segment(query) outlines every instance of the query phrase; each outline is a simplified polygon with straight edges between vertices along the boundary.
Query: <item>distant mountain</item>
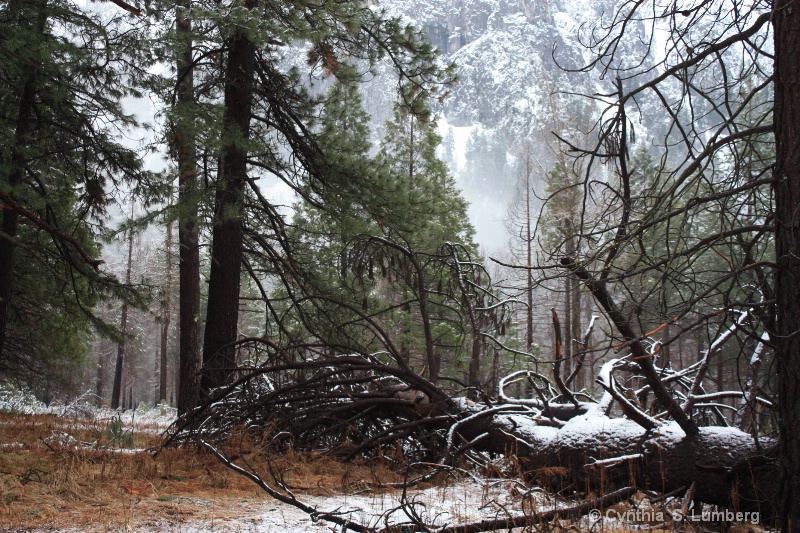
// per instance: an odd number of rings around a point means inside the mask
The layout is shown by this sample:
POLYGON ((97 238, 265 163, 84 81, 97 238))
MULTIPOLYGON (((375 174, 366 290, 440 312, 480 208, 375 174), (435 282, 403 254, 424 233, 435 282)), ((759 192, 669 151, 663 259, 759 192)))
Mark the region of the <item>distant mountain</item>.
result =
MULTIPOLYGON (((598 3, 582 0, 384 0, 379 5, 393 15, 399 15, 425 32, 447 61, 454 61, 459 67, 460 80, 452 88, 451 95, 437 112, 445 144, 442 156, 449 165, 471 206, 470 216, 478 231, 478 241, 489 251, 504 248, 507 238, 503 222, 516 182, 515 157, 525 143, 531 144, 544 173, 552 164, 554 140, 551 131, 574 137, 579 129, 588 129, 597 113, 585 100, 558 92, 592 94, 598 90, 597 80, 591 74, 565 70, 578 68, 589 55, 578 40, 581 30, 599 19, 598 3)), ((365 105, 379 123, 385 118, 389 91, 383 87, 365 94, 365 105)))

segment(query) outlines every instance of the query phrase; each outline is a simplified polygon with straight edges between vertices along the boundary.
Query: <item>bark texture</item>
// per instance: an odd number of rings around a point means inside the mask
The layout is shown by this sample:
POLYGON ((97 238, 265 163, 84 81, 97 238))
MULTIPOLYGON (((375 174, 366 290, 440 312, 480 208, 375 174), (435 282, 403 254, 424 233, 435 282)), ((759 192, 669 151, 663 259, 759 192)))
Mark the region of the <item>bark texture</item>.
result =
MULTIPOLYGON (((179 356, 177 403, 179 414, 185 414, 199 403, 199 375, 202 365, 200 350, 200 278, 199 235, 197 215, 197 176, 195 138, 192 127, 179 120, 176 125, 176 146, 179 174, 179 195, 178 199, 179 217, 179 356)), ((184 10, 190 8, 191 0, 180 0, 178 4, 177 27, 183 42, 177 65, 179 76, 177 91, 178 106, 188 106, 195 102, 192 59, 191 21, 184 16, 184 10)))
MULTIPOLYGON (((203 360, 202 389, 207 392, 226 383, 236 366, 236 350, 233 344, 237 337, 238 313, 241 265, 243 245, 243 196, 247 173, 247 146, 250 130, 250 122, 253 99, 253 83, 255 64, 255 46, 244 29, 237 29, 228 44, 228 55, 225 79, 223 130, 225 144, 217 187, 215 215, 212 238, 211 259, 207 317, 203 349, 203 360)), ((245 3, 250 10, 258 3, 254 0, 245 3)))
MULTIPOLYGON (((118 343, 112 392, 111 405, 111 409, 118 409, 121 405, 121 396, 123 376, 123 368, 125 357, 125 340, 124 338, 118 343)), ((126 285, 130 285, 132 272, 133 246, 134 239, 132 231, 129 230, 127 262, 125 281, 126 285)), ((119 332, 124 336, 127 332, 128 310, 129 304, 125 300, 122 305, 119 332)))
POLYGON ((499 415, 492 418, 485 428, 474 428, 489 432, 492 438, 486 439, 488 451, 512 451, 523 463, 530 476, 543 485, 558 491, 612 491, 628 486, 663 494, 682 489, 686 490, 696 481, 696 497, 699 501, 745 511, 759 511, 764 519, 775 515, 780 487, 780 464, 770 457, 776 443, 766 439, 757 446, 752 436, 732 428, 702 427, 696 435, 688 436, 674 423, 664 425, 649 433, 630 420, 586 415, 574 418, 561 428, 547 428, 532 424, 530 418, 517 415, 499 415))
POLYGON ((786 474, 780 527, 785 532, 800 531, 800 393, 800 292, 800 63, 798 59, 800 52, 800 5, 792 0, 778 0, 775 4, 774 20, 775 56, 775 91, 774 122, 776 143, 775 190, 775 216, 777 266, 776 281, 777 331, 777 352, 781 449, 786 474))
POLYGON ((160 346, 158 362, 159 368, 159 388, 157 401, 167 401, 168 348, 171 317, 172 272, 172 224, 168 222, 167 227, 166 252, 165 279, 162 297, 162 316, 160 346))

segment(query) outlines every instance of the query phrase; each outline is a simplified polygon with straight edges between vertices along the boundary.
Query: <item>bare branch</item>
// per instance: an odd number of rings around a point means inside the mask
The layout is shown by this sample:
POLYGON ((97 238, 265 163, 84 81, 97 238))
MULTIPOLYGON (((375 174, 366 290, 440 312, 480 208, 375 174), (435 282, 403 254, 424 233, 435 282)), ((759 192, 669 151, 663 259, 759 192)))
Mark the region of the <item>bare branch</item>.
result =
POLYGON ((634 360, 640 368, 648 384, 661 404, 688 435, 692 436, 698 434, 698 428, 694 421, 685 413, 666 388, 660 377, 656 372, 651 358, 641 342, 641 337, 635 334, 630 323, 623 315, 611 297, 604 283, 596 281, 583 266, 577 265, 572 258, 562 258, 561 264, 567 267, 585 283, 599 304, 603 308, 622 336, 628 342, 634 360))

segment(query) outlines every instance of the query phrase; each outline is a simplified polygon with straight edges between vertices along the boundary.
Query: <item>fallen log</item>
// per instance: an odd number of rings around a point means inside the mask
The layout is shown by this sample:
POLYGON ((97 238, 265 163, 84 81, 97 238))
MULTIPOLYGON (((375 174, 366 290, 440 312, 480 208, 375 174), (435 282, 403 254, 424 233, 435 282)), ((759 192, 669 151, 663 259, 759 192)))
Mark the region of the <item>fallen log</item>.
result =
POLYGON ((781 479, 781 470, 775 458, 776 442, 766 438, 756 439, 733 427, 701 427, 696 435, 687 436, 677 424, 669 422, 649 432, 628 419, 608 417, 591 413, 573 418, 560 428, 539 425, 533 417, 501 413, 477 427, 461 428, 466 439, 481 432, 491 435, 479 444, 485 451, 512 454, 524 465, 529 477, 539 484, 561 493, 611 492, 626 486, 635 486, 642 490, 662 494, 696 483, 695 500, 743 511, 759 511, 762 517, 772 517, 777 510, 781 479))
MULTIPOLYGON (((234 427, 252 427, 252 441, 271 453, 291 448, 366 460, 386 458, 385 449, 395 450, 397 465, 415 476, 440 468, 450 468, 465 458, 480 464, 504 454, 522 465, 527 481, 574 500, 601 497, 630 488, 654 495, 679 494, 692 487, 694 500, 742 512, 758 512, 762 522, 773 522, 779 509, 782 474, 777 458, 775 441, 767 437, 756 437, 733 427, 699 426, 689 432, 677 421, 663 418, 664 411, 644 411, 636 398, 648 394, 648 383, 638 391, 621 386, 614 378, 615 369, 628 368, 626 358, 607 360, 596 379, 605 392, 597 401, 563 401, 558 391, 549 386, 543 376, 524 370, 501 379, 498 398, 489 405, 453 396, 418 376, 410 376, 373 359, 354 356, 339 356, 258 369, 253 376, 229 388, 183 421, 176 434, 199 441, 205 446, 223 444, 234 427), (506 393, 525 379, 535 388, 531 397, 513 398, 506 393), (295 377, 302 371, 302 383, 295 377)), ((664 382, 682 387, 688 370, 657 369, 664 382)), ((270 469, 271 482, 280 487, 281 473, 270 469)), ((687 412, 703 408, 688 402, 687 412)), ((270 484, 251 472, 262 487, 270 484)))

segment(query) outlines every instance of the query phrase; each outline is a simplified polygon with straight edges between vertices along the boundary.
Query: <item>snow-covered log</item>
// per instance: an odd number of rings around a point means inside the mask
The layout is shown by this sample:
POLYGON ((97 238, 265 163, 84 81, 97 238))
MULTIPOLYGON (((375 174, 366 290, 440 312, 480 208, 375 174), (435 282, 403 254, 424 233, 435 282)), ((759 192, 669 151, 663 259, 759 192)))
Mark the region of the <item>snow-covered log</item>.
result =
MULTIPOLYGON (((173 437, 193 440, 218 454, 233 470, 246 470, 250 478, 269 491, 286 491, 281 472, 268 467, 270 481, 218 451, 231 448, 227 440, 233 430, 252 427, 250 441, 270 454, 291 448, 329 454, 345 459, 392 461, 415 479, 429 479, 430 474, 469 462, 483 466, 503 455, 523 466, 527 481, 577 499, 626 494, 635 489, 662 496, 688 493, 693 500, 743 511, 758 511, 763 522, 773 520, 780 504, 781 476, 775 442, 767 436, 755 436, 736 429, 718 408, 720 399, 735 397, 744 406, 767 401, 758 397, 757 366, 766 343, 757 345, 751 366, 752 384, 746 391, 705 391, 702 377, 709 358, 732 334, 741 320, 721 334, 699 361, 679 369, 659 365, 658 350, 645 348, 649 334, 637 334, 599 280, 595 282, 583 268, 567 260, 572 272, 585 282, 622 336, 621 353, 601 366, 596 380, 604 394, 594 399, 588 391, 569 391, 569 381, 552 384, 546 376, 531 370, 518 371, 500 380, 496 398, 481 393, 482 403, 463 397, 466 388, 450 384, 448 389, 413 371, 404 361, 386 332, 373 325, 385 340, 386 352, 337 354, 324 345, 300 345, 287 349, 257 338, 242 342, 263 343, 263 363, 240 371, 242 379, 217 392, 208 403, 180 420, 173 437), (617 380, 614 373, 624 369, 625 379, 617 380), (723 425, 708 426, 710 419, 723 425)), ((421 522, 414 531, 427 530, 421 522)), ((231 456, 246 457, 240 450, 231 456)))
MULTIPOLYGON (((269 379, 265 373, 238 386, 209 406, 182 433, 197 438, 205 445, 223 439, 229 428, 245 425, 257 428, 258 437, 277 452, 286 445, 318 452, 326 450, 340 457, 387 457, 380 449, 402 450, 404 462, 422 471, 466 457, 478 463, 492 455, 514 457, 525 469, 527 480, 567 496, 608 494, 631 486, 654 494, 683 493, 695 484, 694 500, 744 511, 758 511, 765 522, 773 516, 778 505, 781 474, 774 457, 775 442, 768 438, 756 438, 733 427, 701 427, 690 436, 676 423, 640 411, 633 403, 621 404, 612 372, 619 361, 607 362, 598 376, 606 391, 599 402, 557 403, 539 390, 539 398, 516 399, 503 392, 493 405, 446 397, 445 393, 421 382, 387 386, 373 374, 380 369, 373 360, 365 374, 352 368, 335 370, 337 365, 367 363, 352 356, 317 362, 319 373, 308 373, 302 389, 289 380, 282 386, 279 379, 269 379), (615 403, 634 416, 610 417, 615 403)), ((521 371, 501 381, 501 392, 525 373, 521 371)))
POLYGON ((756 442, 752 436, 735 428, 723 427, 701 427, 696 435, 689 436, 674 422, 665 423, 652 430, 646 430, 627 418, 612 418, 593 411, 570 419, 560 428, 540 425, 535 418, 518 414, 498 413, 482 425, 471 428, 474 432, 488 433, 491 437, 482 440, 480 445, 487 451, 514 454, 525 467, 530 477, 539 484, 561 492, 608 492, 632 485, 646 491, 663 494, 686 489, 696 482, 695 499, 707 503, 749 511, 760 511, 763 517, 771 516, 778 502, 775 498, 780 488, 780 468, 771 458, 776 442, 763 438, 756 442))

